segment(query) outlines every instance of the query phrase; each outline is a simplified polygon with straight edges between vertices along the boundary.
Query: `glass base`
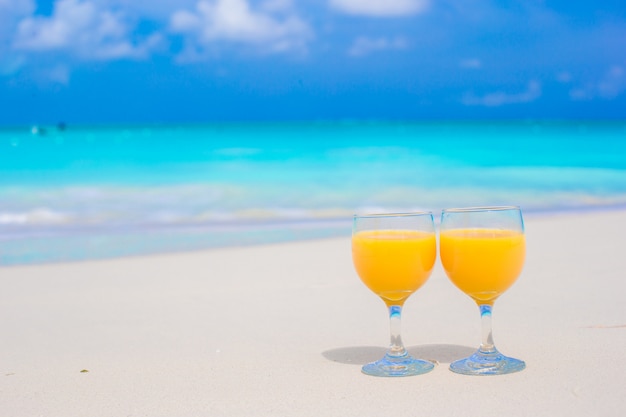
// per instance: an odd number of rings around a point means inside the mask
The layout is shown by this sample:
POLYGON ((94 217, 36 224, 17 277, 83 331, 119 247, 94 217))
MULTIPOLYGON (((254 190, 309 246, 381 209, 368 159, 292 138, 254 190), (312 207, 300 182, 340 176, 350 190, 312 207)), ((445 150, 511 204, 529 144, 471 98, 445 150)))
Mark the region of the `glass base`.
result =
POLYGON ((518 359, 507 357, 495 350, 491 352, 485 352, 478 350, 474 354, 467 358, 456 361, 450 364, 450 370, 456 373, 468 375, 498 375, 512 373, 522 371, 526 366, 524 361, 518 359))
POLYGON ((362 372, 368 375, 383 377, 401 377, 418 375, 426 373, 430 371, 434 368, 434 364, 431 362, 414 358, 408 354, 401 356, 391 356, 387 354, 378 361, 367 364, 362 367, 362 372))

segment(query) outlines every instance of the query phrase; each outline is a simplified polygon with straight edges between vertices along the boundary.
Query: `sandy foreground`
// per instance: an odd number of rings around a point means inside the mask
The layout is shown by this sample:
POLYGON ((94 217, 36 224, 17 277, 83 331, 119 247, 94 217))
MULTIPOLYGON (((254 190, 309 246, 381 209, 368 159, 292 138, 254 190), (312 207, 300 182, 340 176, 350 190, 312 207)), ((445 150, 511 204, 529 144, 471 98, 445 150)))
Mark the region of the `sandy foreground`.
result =
POLYGON ((494 333, 496 344, 503 353, 526 360, 527 369, 521 373, 491 377, 468 377, 449 372, 448 363, 471 353, 479 343, 480 323, 477 307, 448 281, 439 263, 427 284, 408 300, 403 315, 403 338, 411 353, 439 363, 430 374, 405 378, 379 378, 362 375, 359 366, 382 356, 388 341, 388 323, 385 305, 358 280, 351 262, 349 238, 78 263, 0 268, 0 416, 386 416, 626 416, 626 210, 527 218, 528 255, 524 272, 516 284, 497 301, 494 311, 494 333))

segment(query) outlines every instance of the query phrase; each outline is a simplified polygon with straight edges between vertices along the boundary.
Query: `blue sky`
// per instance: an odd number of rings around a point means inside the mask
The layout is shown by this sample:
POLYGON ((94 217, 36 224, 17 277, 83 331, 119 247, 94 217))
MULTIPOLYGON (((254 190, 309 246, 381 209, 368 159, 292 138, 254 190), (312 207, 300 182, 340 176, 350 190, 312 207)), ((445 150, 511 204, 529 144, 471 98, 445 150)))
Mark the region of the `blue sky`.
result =
POLYGON ((486 0, 186 0, 58 0, 54 1, 0 0, 0 125, 67 123, 152 123, 259 120, 392 119, 413 120, 448 119, 626 119, 626 1, 576 2, 561 0, 490 1, 486 0))

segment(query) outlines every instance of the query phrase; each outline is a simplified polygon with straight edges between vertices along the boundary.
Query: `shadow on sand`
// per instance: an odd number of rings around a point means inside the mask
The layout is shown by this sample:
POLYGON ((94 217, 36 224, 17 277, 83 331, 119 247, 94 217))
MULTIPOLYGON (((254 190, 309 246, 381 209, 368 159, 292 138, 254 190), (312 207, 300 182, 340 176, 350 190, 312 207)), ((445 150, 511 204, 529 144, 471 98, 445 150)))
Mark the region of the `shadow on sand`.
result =
MULTIPOLYGON (((433 344, 429 345, 424 345, 407 347, 408 352, 414 357, 427 360, 436 363, 450 363, 456 360, 469 356, 475 352, 476 348, 466 346, 446 344, 433 344)), ((327 350, 321 353, 325 358, 331 361, 347 364, 362 365, 375 361, 382 358, 386 352, 386 348, 382 347, 366 346, 357 346, 353 347, 346 347, 327 350)))

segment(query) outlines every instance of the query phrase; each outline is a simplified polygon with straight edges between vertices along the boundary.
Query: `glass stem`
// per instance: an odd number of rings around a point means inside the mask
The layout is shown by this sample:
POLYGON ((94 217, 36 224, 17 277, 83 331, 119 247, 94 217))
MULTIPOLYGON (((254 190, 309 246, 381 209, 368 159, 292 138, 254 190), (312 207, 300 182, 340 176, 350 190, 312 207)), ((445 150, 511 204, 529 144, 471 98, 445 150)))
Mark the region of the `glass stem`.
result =
POLYGON ((389 306, 390 323, 390 347, 387 355, 394 357, 399 357, 407 355, 407 352, 403 344, 401 336, 401 318, 402 306, 394 305, 389 306))
POLYGON ((481 344, 479 350, 483 353, 492 353, 496 351, 495 347, 492 334, 492 305, 482 304, 484 305, 479 305, 481 317, 482 337, 481 344))

